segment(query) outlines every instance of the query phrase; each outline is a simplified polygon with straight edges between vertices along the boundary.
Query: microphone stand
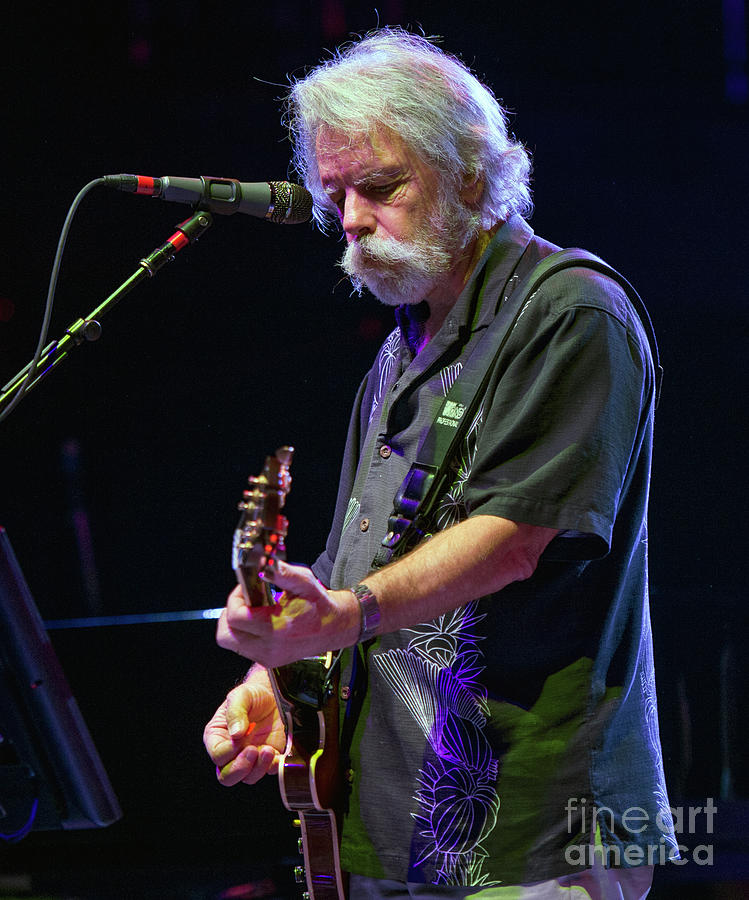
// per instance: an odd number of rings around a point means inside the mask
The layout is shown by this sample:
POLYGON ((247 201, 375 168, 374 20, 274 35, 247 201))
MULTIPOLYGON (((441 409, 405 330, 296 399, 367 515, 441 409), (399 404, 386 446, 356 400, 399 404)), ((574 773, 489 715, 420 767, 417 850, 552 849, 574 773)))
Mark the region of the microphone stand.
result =
POLYGON ((213 220, 211 213, 206 210, 198 210, 188 219, 177 226, 177 230, 164 244, 140 261, 138 269, 85 318, 79 318, 67 328, 63 337, 58 341, 54 341, 46 347, 35 368, 33 358, 0 392, 0 413, 38 384, 69 355, 70 351, 84 342, 98 340, 102 332, 100 320, 114 305, 141 281, 152 277, 185 246, 196 241, 211 225, 213 220))

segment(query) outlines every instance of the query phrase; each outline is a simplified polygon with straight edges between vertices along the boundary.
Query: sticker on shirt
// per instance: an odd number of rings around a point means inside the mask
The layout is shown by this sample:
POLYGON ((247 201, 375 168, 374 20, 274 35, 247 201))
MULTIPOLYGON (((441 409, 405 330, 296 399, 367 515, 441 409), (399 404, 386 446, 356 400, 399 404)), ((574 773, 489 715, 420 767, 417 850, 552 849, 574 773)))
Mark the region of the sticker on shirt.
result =
POLYGON ((440 531, 464 519, 467 514, 464 498, 464 491, 475 459, 479 433, 484 421, 484 405, 483 401, 467 431, 459 456, 453 464, 454 476, 451 486, 439 501, 435 517, 435 531, 440 531))
POLYGON ((417 788, 413 798, 419 803, 414 818, 419 830, 417 867, 431 861, 436 873, 435 883, 449 885, 495 885, 483 870, 487 854, 484 844, 496 825, 500 807, 496 787, 498 764, 485 733, 488 711, 485 689, 478 680, 484 668, 478 642, 485 640, 476 627, 486 615, 476 613, 477 605, 475 601, 427 623, 407 630, 413 636, 406 649, 395 649, 373 657, 372 662, 392 691, 405 706, 424 735, 432 752, 416 776, 417 788))
POLYGON ((455 402, 450 400, 445 400, 442 408, 436 419, 437 423, 441 425, 445 425, 456 429, 466 411, 466 407, 464 404, 455 402))

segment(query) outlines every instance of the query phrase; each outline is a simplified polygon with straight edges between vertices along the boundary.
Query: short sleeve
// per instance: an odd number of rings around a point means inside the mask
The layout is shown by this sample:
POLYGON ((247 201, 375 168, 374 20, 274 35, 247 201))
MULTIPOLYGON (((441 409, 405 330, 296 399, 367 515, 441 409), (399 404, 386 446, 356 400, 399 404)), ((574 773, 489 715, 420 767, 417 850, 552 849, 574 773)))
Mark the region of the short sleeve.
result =
POLYGON ((620 500, 651 407, 653 378, 648 346, 639 322, 619 287, 602 276, 577 274, 573 271, 551 279, 529 302, 512 334, 499 363, 492 390, 485 400, 484 421, 464 496, 469 515, 494 514, 520 522, 558 529, 566 535, 563 556, 595 559, 608 551, 620 500))

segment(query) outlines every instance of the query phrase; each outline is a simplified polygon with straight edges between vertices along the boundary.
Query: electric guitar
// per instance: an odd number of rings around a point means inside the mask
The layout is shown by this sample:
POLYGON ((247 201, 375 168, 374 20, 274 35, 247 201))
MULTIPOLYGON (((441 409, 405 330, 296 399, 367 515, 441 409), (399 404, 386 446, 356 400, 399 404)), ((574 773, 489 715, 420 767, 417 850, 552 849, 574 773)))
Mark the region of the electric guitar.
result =
MULTIPOLYGON (((325 656, 311 658, 269 670, 270 681, 285 729, 287 741, 279 769, 279 782, 283 804, 294 814, 301 829, 300 848, 305 866, 296 868, 295 877, 300 884, 306 881, 307 891, 303 896, 312 900, 346 900, 346 879, 341 871, 339 855, 340 816, 345 792, 338 756, 338 668, 331 652, 325 656)), ((284 559, 288 522, 281 512, 291 484, 289 470, 294 448, 282 447, 266 459, 261 476, 248 478, 250 487, 239 504, 240 520, 234 534, 232 564, 249 606, 276 604, 271 584, 276 561, 284 559)))

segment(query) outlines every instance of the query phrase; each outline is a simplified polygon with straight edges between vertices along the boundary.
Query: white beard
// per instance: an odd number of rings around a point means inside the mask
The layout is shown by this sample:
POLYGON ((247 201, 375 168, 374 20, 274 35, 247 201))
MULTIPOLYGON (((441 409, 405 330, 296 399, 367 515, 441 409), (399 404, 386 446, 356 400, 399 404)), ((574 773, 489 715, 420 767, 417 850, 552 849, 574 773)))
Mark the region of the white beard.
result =
POLYGON ((370 234, 349 243, 339 263, 350 279, 356 292, 361 294, 364 286, 385 305, 417 304, 426 298, 443 276, 450 271, 455 263, 457 252, 466 243, 447 236, 450 231, 432 220, 425 225, 421 225, 411 239, 402 240, 370 234))

